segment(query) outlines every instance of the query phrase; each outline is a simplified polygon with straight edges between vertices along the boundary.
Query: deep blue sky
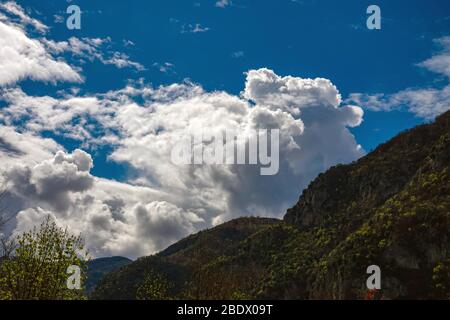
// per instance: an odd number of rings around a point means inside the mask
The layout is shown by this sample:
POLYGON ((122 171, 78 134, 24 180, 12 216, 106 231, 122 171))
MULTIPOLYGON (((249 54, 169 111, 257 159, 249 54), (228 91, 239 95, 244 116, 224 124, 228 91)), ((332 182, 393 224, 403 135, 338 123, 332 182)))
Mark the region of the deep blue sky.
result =
MULTIPOLYGON (((200 84, 207 90, 222 90, 237 94, 244 88, 244 71, 255 68, 268 67, 280 75, 290 75, 304 77, 324 77, 330 79, 339 89, 344 99, 352 92, 372 93, 377 92, 392 93, 405 88, 433 86, 436 80, 435 76, 415 65, 431 56, 436 49, 432 40, 450 34, 450 1, 442 0, 429 1, 421 0, 396 1, 274 0, 249 1, 235 0, 225 8, 216 8, 214 0, 114 1, 70 1, 82 8, 82 29, 78 31, 67 30, 65 23, 54 24, 54 14, 65 16, 68 3, 63 1, 51 1, 30 0, 18 2, 23 6, 39 12, 38 18, 51 27, 52 39, 64 40, 72 36, 83 37, 110 37, 119 49, 124 39, 134 41, 135 47, 123 49, 132 59, 145 65, 148 70, 141 72, 93 63, 83 66, 86 81, 82 86, 84 92, 100 92, 123 87, 127 80, 141 77, 155 85, 179 82, 186 78, 200 84), (372 3, 382 7, 382 30, 367 30, 366 25, 366 9, 372 3), (202 33, 181 33, 183 25, 197 24, 210 29, 202 33), (151 65, 166 62, 174 64, 173 72, 163 73, 151 65), (236 52, 242 52, 243 56, 237 58, 232 56, 236 52)), ((373 112, 365 110, 364 124, 352 130, 358 142, 368 151, 401 131, 424 121, 407 112, 373 112)), ((52 93, 54 87, 30 83, 23 88, 33 91, 52 93)))

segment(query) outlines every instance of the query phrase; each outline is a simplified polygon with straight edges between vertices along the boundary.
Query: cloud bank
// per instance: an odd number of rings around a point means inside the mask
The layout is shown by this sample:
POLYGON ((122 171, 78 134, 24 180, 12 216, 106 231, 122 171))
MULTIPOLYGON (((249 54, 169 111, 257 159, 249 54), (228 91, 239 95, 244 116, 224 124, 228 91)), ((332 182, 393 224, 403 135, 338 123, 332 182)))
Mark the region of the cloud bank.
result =
POLYGON ((250 215, 281 217, 287 208, 295 203, 300 192, 318 174, 332 165, 357 159, 364 153, 347 128, 361 124, 363 113, 358 106, 341 106, 341 98, 337 89, 329 80, 278 76, 268 68, 248 71, 243 91, 239 97, 223 92, 207 92, 197 84, 183 83, 155 88, 143 85, 130 85, 120 90, 89 96, 77 96, 67 95, 63 98, 30 96, 18 88, 2 90, 2 98, 6 105, 1 112, 5 126, 0 127, 0 136, 15 135, 7 139, 12 151, 2 154, 10 164, 4 173, 16 198, 20 199, 23 211, 18 217, 18 226, 24 227, 27 221, 32 221, 44 212, 51 212, 59 222, 83 233, 94 255, 122 254, 133 257, 154 252, 190 233, 239 216, 250 215), (280 172, 274 176, 261 176, 258 165, 174 165, 170 159, 171 151, 181 138, 197 132, 217 133, 232 130, 251 140, 254 129, 280 129, 280 172), (55 135, 76 140, 89 152, 106 145, 111 148, 109 160, 133 168, 126 181, 118 182, 93 176, 89 172, 93 165, 91 155, 76 149, 71 154, 55 143, 46 147, 37 161, 32 162, 29 155, 38 152, 26 150, 27 146, 19 143, 20 131, 40 141, 40 145, 45 146, 51 142, 39 137, 50 129, 55 135), (13 165, 23 158, 24 165, 13 165))
MULTIPOLYGON (((131 82, 122 89, 81 95, 74 91, 63 91, 56 95, 31 95, 18 85, 22 80, 29 79, 51 83, 83 81, 82 69, 72 66, 75 62, 95 60, 117 66, 140 67, 129 62, 128 57, 110 50, 111 39, 73 38, 59 42, 46 38, 33 38, 25 26, 48 32, 20 8, 9 5, 5 10, 18 16, 19 25, 4 17, 0 21, 0 66, 6 69, 0 76, 0 158, 3 164, 0 170, 0 179, 8 184, 9 199, 20 211, 11 227, 13 233, 26 230, 38 223, 47 215, 54 217, 58 224, 83 235, 93 256, 118 255, 136 257, 153 253, 191 233, 237 217, 251 215, 281 217, 297 200, 300 193, 317 174, 338 163, 346 163, 361 157, 364 152, 348 129, 362 123, 363 113, 360 107, 343 104, 340 93, 330 80, 321 78, 309 79, 292 76, 281 76, 266 68, 247 71, 241 94, 235 95, 222 91, 205 91, 200 85, 187 81, 154 88, 142 81, 131 82), (260 165, 177 165, 171 162, 171 151, 181 139, 196 133, 221 134, 231 130, 244 138, 237 143, 242 147, 255 137, 256 129, 278 129, 280 133, 280 162, 278 175, 260 176, 260 165), (127 168, 128 175, 119 181, 93 175, 98 152, 105 153, 109 162, 127 168), (56 141, 68 141, 74 146, 70 150, 56 141)), ((208 149, 208 141, 203 141, 201 147, 208 149)))

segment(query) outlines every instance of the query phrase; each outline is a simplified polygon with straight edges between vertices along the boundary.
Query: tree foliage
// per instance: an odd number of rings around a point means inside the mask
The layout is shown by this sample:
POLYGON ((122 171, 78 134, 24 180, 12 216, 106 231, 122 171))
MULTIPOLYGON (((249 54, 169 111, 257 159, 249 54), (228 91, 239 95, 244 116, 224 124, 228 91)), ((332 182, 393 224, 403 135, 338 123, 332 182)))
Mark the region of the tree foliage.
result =
POLYGON ((163 275, 149 270, 146 274, 142 283, 137 290, 136 299, 141 300, 166 300, 170 298, 170 292, 169 294, 170 287, 169 283, 163 275))
POLYGON ((81 283, 84 283, 85 272, 87 257, 81 237, 72 235, 68 231, 57 226, 55 222, 48 217, 42 223, 39 227, 18 235, 15 239, 17 246, 11 257, 4 258, 0 266, 0 299, 41 300, 83 299, 83 290, 68 289, 67 282, 69 276, 67 272, 68 266, 79 266, 81 271, 81 283))

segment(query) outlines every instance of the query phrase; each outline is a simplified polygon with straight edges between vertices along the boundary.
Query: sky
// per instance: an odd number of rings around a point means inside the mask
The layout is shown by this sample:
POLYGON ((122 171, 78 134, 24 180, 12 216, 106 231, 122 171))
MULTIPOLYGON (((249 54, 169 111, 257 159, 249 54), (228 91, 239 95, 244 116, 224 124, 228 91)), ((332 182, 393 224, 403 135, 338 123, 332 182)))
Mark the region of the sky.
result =
POLYGON ((302 190, 319 174, 331 166, 356 160, 400 132, 429 121, 450 108, 450 1, 344 1, 311 0, 245 1, 234 0, 142 1, 0 1, 0 139, 1 179, 9 195, 8 200, 19 213, 6 232, 14 234, 28 229, 49 215, 73 232, 82 234, 93 256, 121 255, 133 258, 154 253, 189 234, 237 217, 251 215, 281 218, 287 209, 295 204, 302 190), (219 132, 233 129, 250 137, 254 128, 280 129, 280 170, 276 176, 260 176, 258 166, 233 165, 211 166, 179 166, 170 162, 170 153, 177 139, 198 131, 219 132), (381 30, 369 30, 366 25, 368 5, 377 4, 381 10, 381 30), (81 8, 81 29, 70 30, 66 24, 70 4, 81 8))

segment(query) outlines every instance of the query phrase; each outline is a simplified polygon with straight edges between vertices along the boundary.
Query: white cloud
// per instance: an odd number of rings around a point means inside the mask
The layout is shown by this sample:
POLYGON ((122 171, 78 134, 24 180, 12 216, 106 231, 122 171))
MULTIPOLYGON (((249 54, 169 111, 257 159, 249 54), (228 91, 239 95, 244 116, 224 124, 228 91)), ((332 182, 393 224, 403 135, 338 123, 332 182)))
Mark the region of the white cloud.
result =
POLYGON ((11 1, 9 1, 4 3, 0 3, 0 9, 2 9, 7 12, 19 18, 19 21, 21 25, 30 25, 35 29, 41 33, 43 33, 43 34, 47 32, 49 28, 41 22, 39 20, 32 18, 26 14, 22 7, 15 2, 11 1))
POLYGON ((231 55, 231 57, 235 58, 239 58, 244 57, 244 52, 242 51, 235 51, 237 52, 233 52, 231 55))
POLYGON ((384 111, 401 110, 405 108, 410 112, 419 117, 430 120, 450 109, 450 85, 447 85, 441 89, 428 88, 420 89, 406 89, 393 94, 375 94, 371 95, 358 93, 354 93, 350 95, 347 101, 355 103, 373 111, 384 111))
POLYGON ((16 132, 15 128, 1 125, 0 128, 0 160, 3 170, 9 170, 10 167, 20 162, 26 165, 32 165, 47 159, 51 157, 55 152, 62 148, 54 140, 42 138, 29 132, 22 133, 16 132))
MULTIPOLYGON (((132 169, 127 181, 117 182, 92 176, 88 172, 92 165, 89 156, 78 151, 72 154, 56 153, 39 162, 5 170, 10 179, 17 197, 23 196, 21 217, 27 214, 36 215, 41 210, 51 212, 61 222, 85 236, 89 247, 95 255, 121 254, 134 257, 154 252, 190 233, 232 218, 245 215, 282 216, 287 208, 294 204, 303 188, 320 172, 337 163, 351 161, 364 154, 347 127, 359 125, 362 120, 362 111, 359 107, 342 106, 339 93, 334 85, 326 79, 305 79, 294 77, 280 77, 268 68, 248 71, 244 90, 240 97, 223 92, 206 92, 199 86, 188 82, 155 88, 137 82, 119 90, 91 96, 35 97, 29 96, 19 89, 4 90, 1 94, 7 106, 1 110, 2 121, 18 130, 32 132, 34 137, 45 131, 52 131, 55 135, 70 136, 93 151, 99 143, 112 147, 108 161, 123 163, 132 169), (171 150, 182 137, 198 132, 216 133, 231 129, 250 139, 255 128, 280 129, 280 169, 278 175, 262 177, 258 165, 174 165, 170 159, 171 150)), ((13 148, 15 142, 11 140, 9 148, 13 148)), ((7 152, 4 157, 12 157, 7 152)))
POLYGON ((172 63, 168 62, 161 63, 155 62, 153 65, 153 67, 158 69, 161 73, 169 73, 173 74, 175 73, 174 69, 174 65, 172 63))
POLYGON ((201 24, 197 23, 195 24, 186 24, 182 26, 181 34, 182 33, 203 33, 208 31, 211 29, 208 27, 202 26, 201 24))
POLYGON ((16 207, 21 208, 12 232, 17 233, 27 230, 40 223, 47 214, 55 219, 59 225, 67 227, 73 232, 82 234, 91 252, 95 256, 118 254, 134 257, 154 252, 191 233, 206 226, 203 220, 193 212, 186 211, 169 202, 173 199, 147 187, 139 187, 94 177, 88 172, 92 167, 92 158, 87 154, 79 149, 70 154, 60 151, 51 158, 33 165, 17 164, 2 172, 8 183, 9 199, 16 207))
POLYGON ((60 81, 81 82, 82 78, 74 69, 65 62, 56 60, 47 52, 45 48, 39 41, 28 38, 24 31, 16 26, 10 25, 0 21, 0 68, 2 71, 0 74, 0 86, 10 85, 27 78, 42 81, 54 83, 60 81))
POLYGON ((65 20, 63 16, 61 15, 56 14, 52 17, 54 18, 54 22, 57 23, 64 23, 65 20))
POLYGON ((65 52, 69 52, 81 62, 91 61, 92 62, 96 60, 106 65, 113 65, 120 69, 123 68, 131 68, 140 71, 146 70, 144 66, 138 62, 132 61, 128 55, 122 52, 114 51, 107 48, 111 43, 111 38, 82 38, 72 37, 65 41, 57 41, 45 39, 40 40, 44 43, 48 50, 54 54, 61 54, 65 52))
POLYGON ((232 4, 231 0, 218 0, 215 4, 215 6, 220 8, 224 8, 231 5, 232 4))
POLYGON ((120 69, 128 67, 133 68, 139 71, 141 71, 145 70, 145 67, 141 64, 137 62, 131 61, 129 56, 127 54, 119 52, 113 52, 112 56, 108 58, 99 59, 105 64, 108 64, 113 65, 120 69))
POLYGON ((187 212, 170 203, 163 201, 154 201, 145 205, 138 203, 133 209, 133 213, 136 217, 137 221, 137 231, 142 239, 151 238, 155 240, 155 246, 161 248, 170 244, 193 232, 197 231, 198 225, 205 221, 192 212, 187 212))
POLYGON ((73 154, 68 155, 61 151, 56 154, 53 159, 44 161, 34 166, 17 165, 8 171, 6 175, 9 189, 16 194, 24 197, 26 202, 46 202, 51 208, 57 212, 66 212, 70 205, 70 193, 86 191, 92 187, 93 183, 93 177, 88 173, 92 165, 92 161, 91 156, 80 150, 75 150, 73 154))
MULTIPOLYGON (((111 38, 82 38, 72 37, 65 41, 56 41, 46 38, 30 38, 28 25, 42 34, 49 32, 49 27, 26 14, 23 8, 15 2, 9 1, 0 4, 0 70, 0 86, 11 85, 27 78, 38 81, 54 83, 63 81, 76 82, 84 81, 79 73, 80 68, 74 67, 65 62, 60 56, 65 53, 71 53, 73 62, 80 64, 96 61, 106 65, 113 65, 118 68, 129 68, 139 71, 146 70, 143 65, 134 61, 125 53, 110 49, 113 44, 111 38)), ((56 15, 54 20, 61 21, 62 17, 56 15)), ((125 45, 132 45, 129 41, 125 45)))
POLYGON ((346 101, 348 103, 355 103, 364 107, 372 111, 382 111, 387 112, 393 110, 401 110, 405 109, 419 117, 430 120, 450 109, 450 85, 447 80, 450 78, 450 37, 445 37, 434 40, 442 49, 439 53, 417 65, 433 72, 445 76, 448 83, 441 88, 408 88, 392 94, 374 93, 376 94, 351 93, 346 101))
POLYGON ((314 79, 303 79, 290 76, 285 77, 281 77, 277 75, 271 70, 265 68, 257 70, 248 71, 244 94, 242 95, 246 98, 255 102, 256 104, 265 105, 273 109, 280 108, 293 114, 300 114, 300 108, 314 107, 323 105, 329 107, 337 107, 341 102, 341 97, 336 87, 327 79, 320 78, 314 79))
POLYGON ((122 42, 125 47, 131 47, 135 46, 135 43, 132 41, 127 39, 123 39, 122 42))
POLYGON ((444 75, 450 79, 450 37, 446 36, 435 40, 435 42, 442 48, 441 52, 426 60, 420 63, 419 62, 419 66, 423 67, 431 71, 444 75))
POLYGON ((51 131, 64 137, 92 143, 99 143, 94 137, 93 132, 98 129, 96 124, 88 122, 95 118, 106 126, 102 128, 104 136, 108 132, 110 116, 115 110, 114 106, 110 106, 106 105, 107 101, 101 100, 94 96, 79 97, 68 95, 64 98, 58 99, 49 96, 35 97, 26 95, 21 89, 13 88, 0 91, 0 99, 6 102, 7 106, 2 109, 1 114, 2 121, 9 125, 21 124, 22 129, 37 133, 47 130, 51 131), (23 124, 24 118, 28 120, 23 124))

